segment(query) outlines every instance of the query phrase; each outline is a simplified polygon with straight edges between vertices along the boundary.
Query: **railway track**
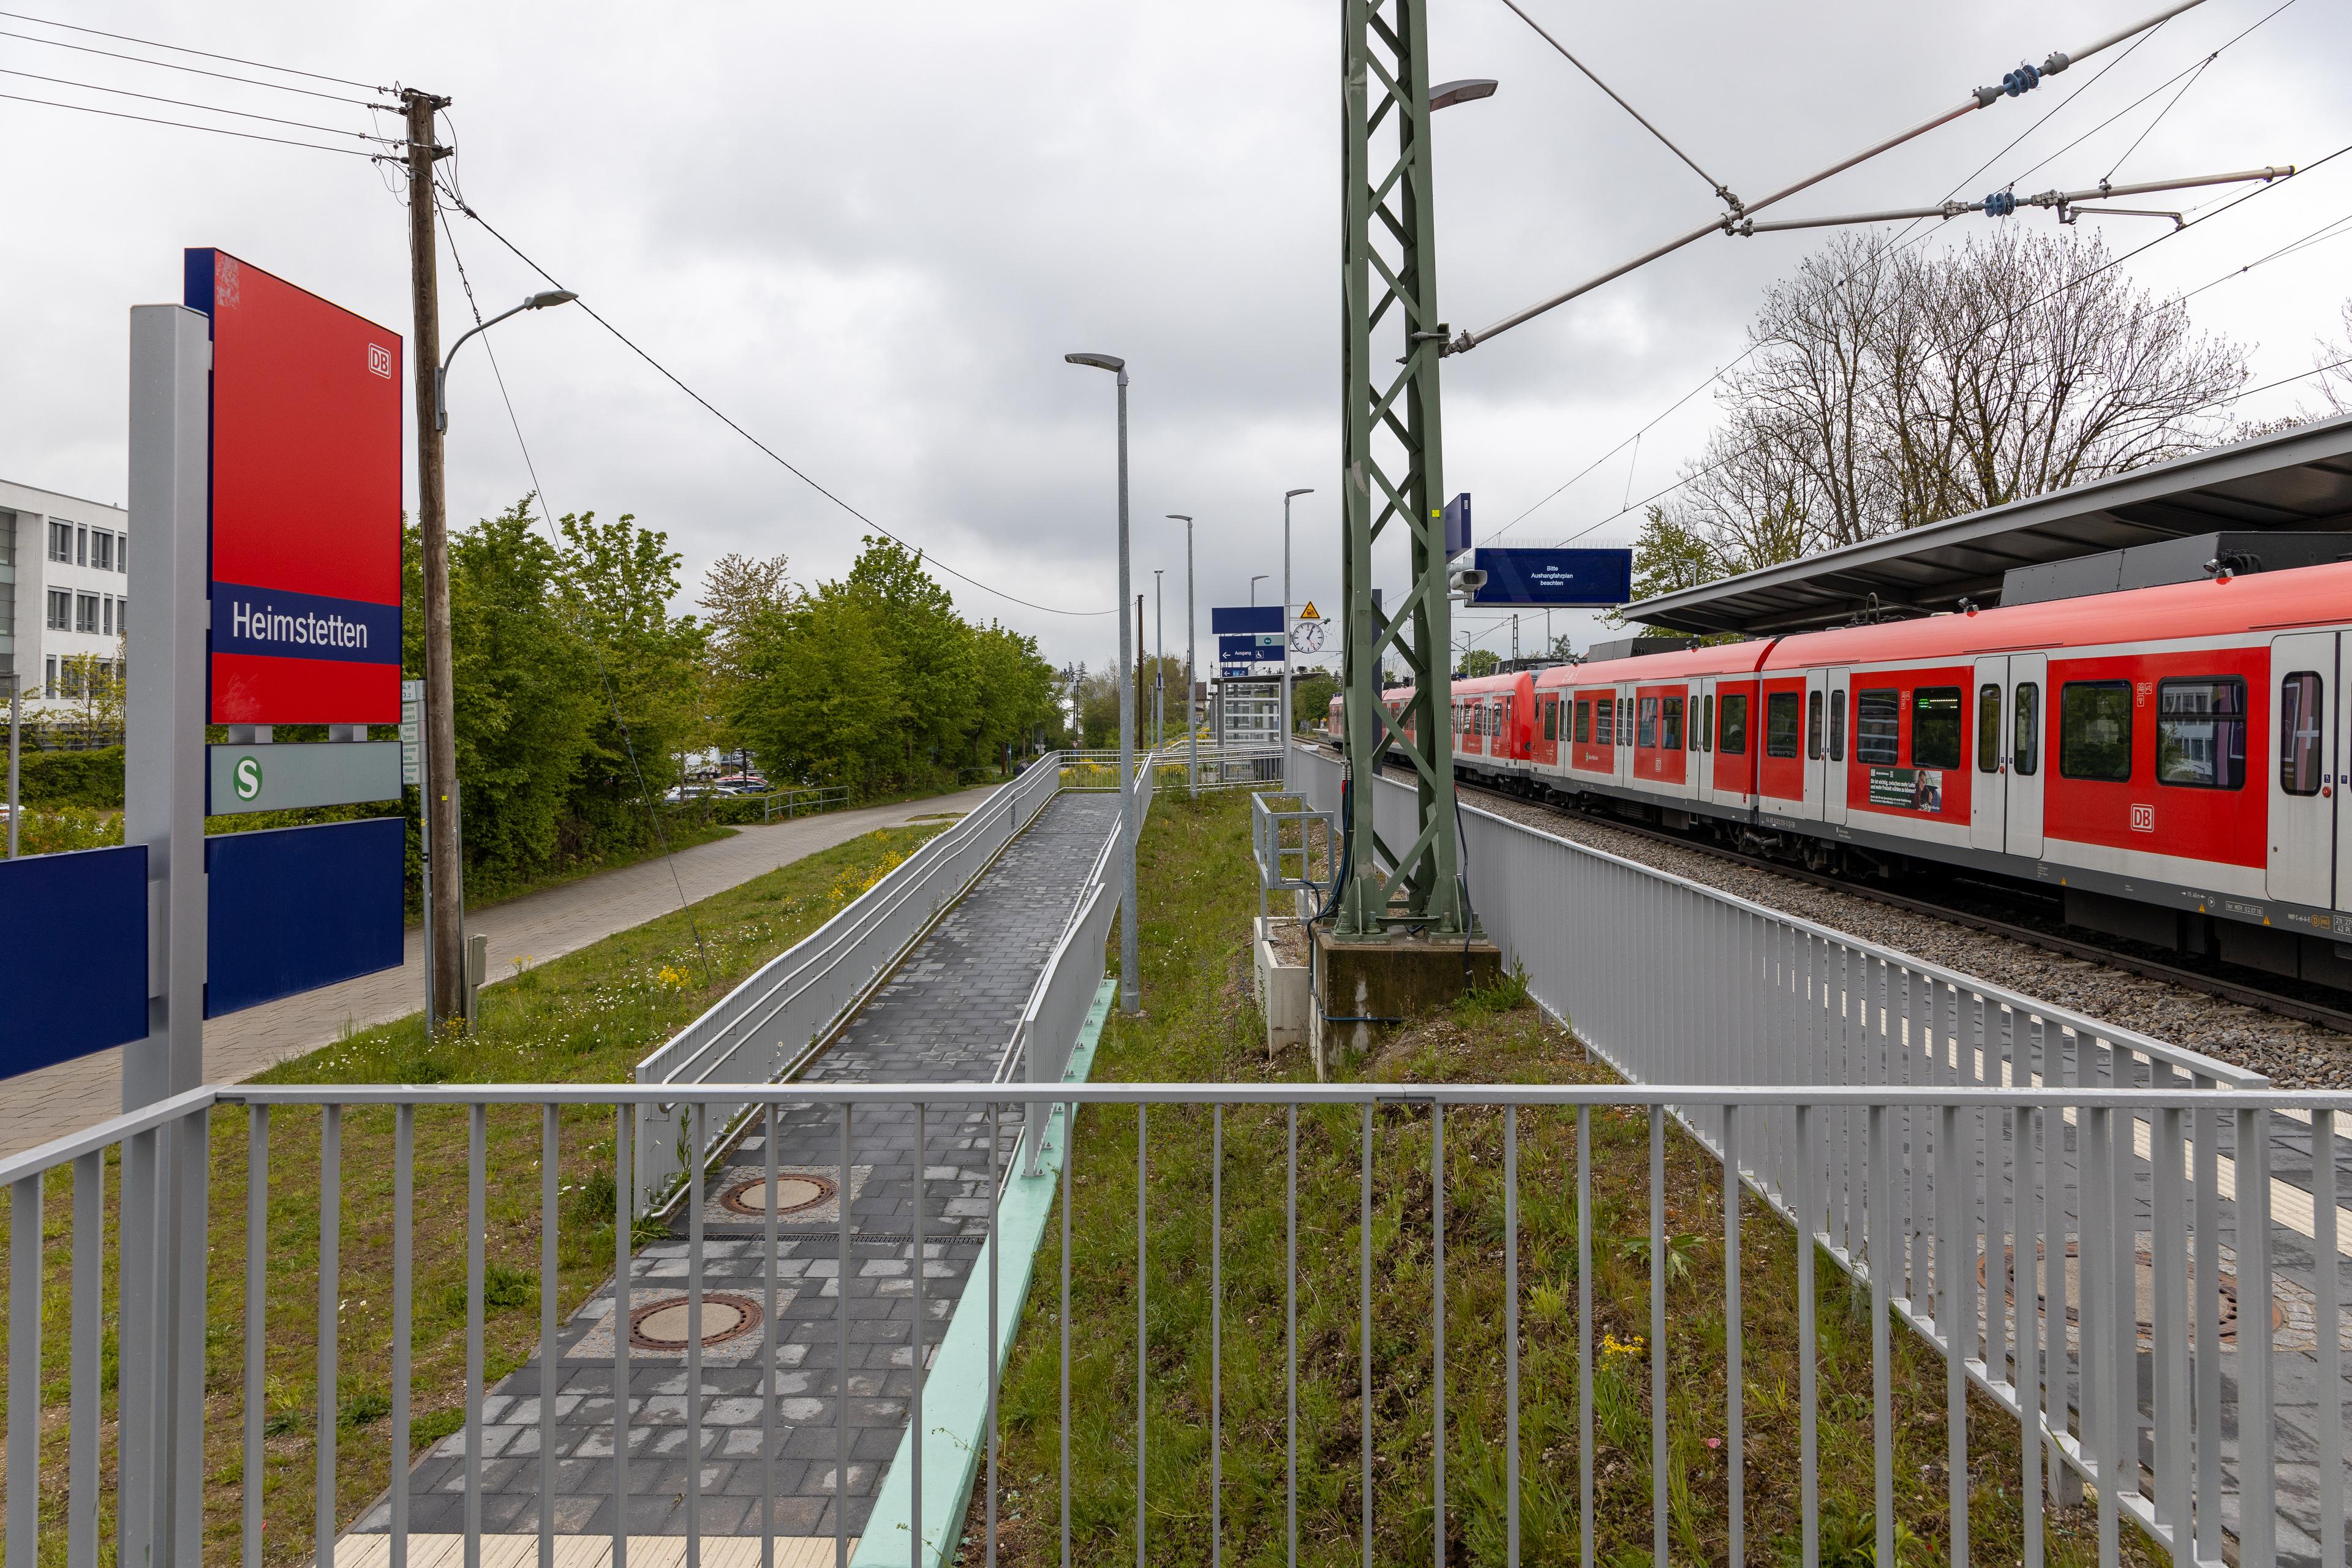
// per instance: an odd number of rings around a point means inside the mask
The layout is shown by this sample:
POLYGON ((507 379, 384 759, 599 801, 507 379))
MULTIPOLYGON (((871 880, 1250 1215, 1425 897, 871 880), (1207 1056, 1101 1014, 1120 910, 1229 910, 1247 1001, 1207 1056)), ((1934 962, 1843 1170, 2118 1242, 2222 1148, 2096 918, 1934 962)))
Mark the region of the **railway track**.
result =
MULTIPOLYGON (((1769 858, 1752 855, 1669 831, 1456 779, 1458 791, 1585 822, 1734 864, 2013 941, 2052 953, 2094 963, 2352 1036, 2352 1013, 2253 983, 2173 963, 2114 946, 1814 871, 1769 858)), ((2021 887, 2013 891, 2047 899, 2040 890, 2021 887)))

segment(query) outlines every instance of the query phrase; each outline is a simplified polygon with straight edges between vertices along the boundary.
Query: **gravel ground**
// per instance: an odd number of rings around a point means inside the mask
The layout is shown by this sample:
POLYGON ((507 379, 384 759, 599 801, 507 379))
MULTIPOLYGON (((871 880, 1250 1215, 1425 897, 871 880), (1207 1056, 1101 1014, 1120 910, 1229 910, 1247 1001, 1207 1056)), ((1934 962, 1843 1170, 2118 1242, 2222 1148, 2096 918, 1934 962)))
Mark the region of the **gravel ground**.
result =
POLYGON ((1470 805, 1541 831, 1698 881, 1780 911, 1806 919, 2145 1035, 2269 1075, 2279 1089, 2352 1089, 2352 1037, 2131 973, 2048 951, 1629 833, 1577 812, 1482 792, 1463 796, 1470 805))

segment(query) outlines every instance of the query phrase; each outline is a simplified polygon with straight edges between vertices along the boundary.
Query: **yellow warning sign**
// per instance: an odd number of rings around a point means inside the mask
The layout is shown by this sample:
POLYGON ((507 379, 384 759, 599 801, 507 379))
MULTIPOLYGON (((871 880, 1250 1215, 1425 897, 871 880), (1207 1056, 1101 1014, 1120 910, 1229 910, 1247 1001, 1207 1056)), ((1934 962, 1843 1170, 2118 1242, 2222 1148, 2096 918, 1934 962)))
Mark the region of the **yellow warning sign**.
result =
POLYGON ((1312 621, 1323 618, 1312 601, 1306 603, 1297 618, 1303 621, 1312 621))

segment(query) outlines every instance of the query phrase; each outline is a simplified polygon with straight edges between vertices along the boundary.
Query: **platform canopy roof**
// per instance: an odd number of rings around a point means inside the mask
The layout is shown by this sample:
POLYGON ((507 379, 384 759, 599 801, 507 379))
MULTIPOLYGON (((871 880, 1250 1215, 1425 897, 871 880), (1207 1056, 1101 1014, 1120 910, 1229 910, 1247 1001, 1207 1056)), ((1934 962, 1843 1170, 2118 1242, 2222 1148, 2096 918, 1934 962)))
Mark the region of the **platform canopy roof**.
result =
POLYGON ((1950 610, 1963 596, 1986 608, 1998 604, 2006 570, 2221 531, 2352 531, 2352 415, 2223 447, 1630 605, 1625 618, 1664 628, 1696 633, 1780 634, 1844 623, 1871 605, 1897 613, 1950 610))

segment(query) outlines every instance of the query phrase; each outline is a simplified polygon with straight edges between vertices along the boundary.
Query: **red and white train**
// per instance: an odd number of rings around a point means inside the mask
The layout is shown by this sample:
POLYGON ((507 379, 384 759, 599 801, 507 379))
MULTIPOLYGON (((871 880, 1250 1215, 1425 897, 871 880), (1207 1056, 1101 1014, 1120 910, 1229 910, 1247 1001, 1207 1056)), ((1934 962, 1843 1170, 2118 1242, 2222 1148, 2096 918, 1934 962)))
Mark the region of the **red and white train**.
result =
MULTIPOLYGON (((1885 871, 1931 860, 2065 888, 2070 921, 2338 986, 2352 987, 2352 821, 2338 826, 2336 795, 2347 786, 2347 676, 2352 676, 2352 563, 2233 576, 1460 680, 1453 686, 1454 753, 1461 774, 1522 793, 1590 804, 1825 868, 1885 871)), ((1410 689, 1383 693, 1391 713, 1402 715, 1410 689)))

